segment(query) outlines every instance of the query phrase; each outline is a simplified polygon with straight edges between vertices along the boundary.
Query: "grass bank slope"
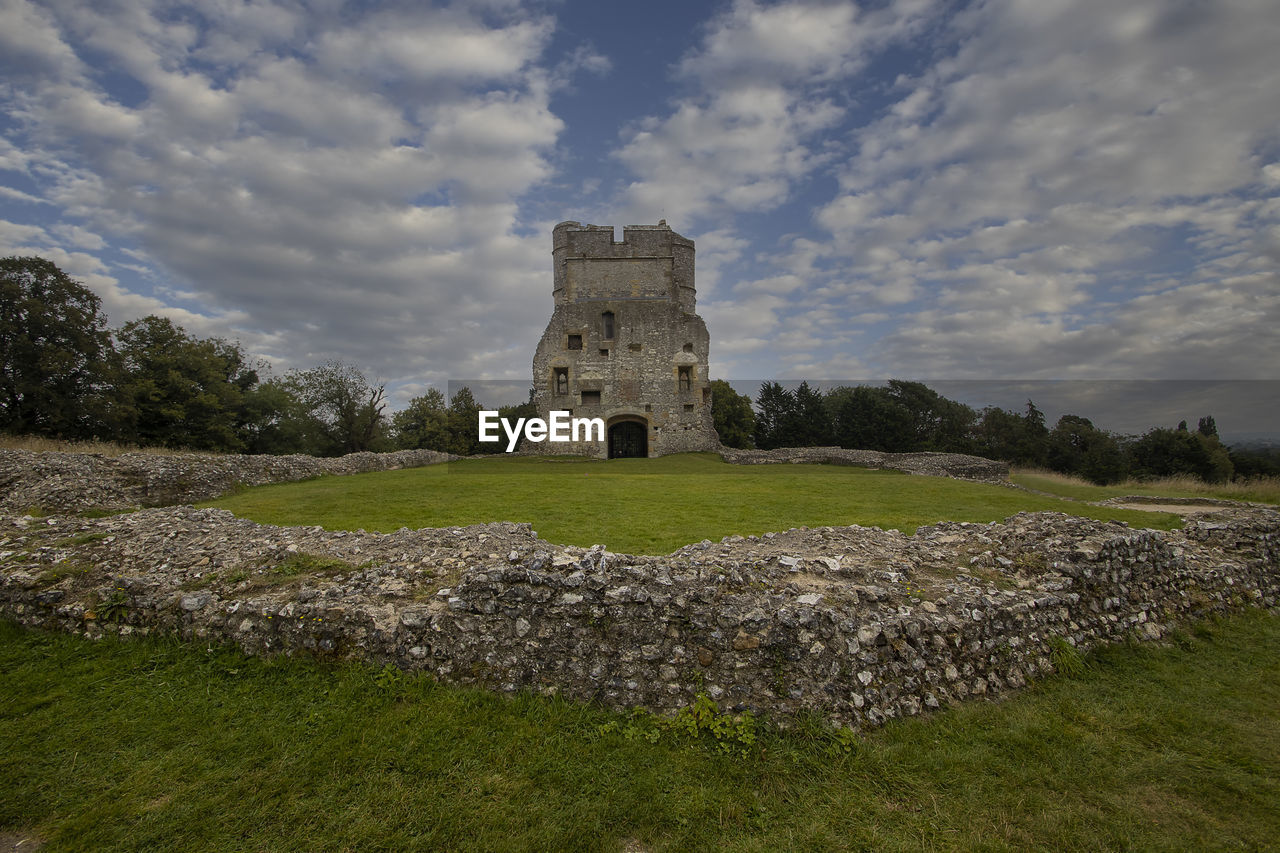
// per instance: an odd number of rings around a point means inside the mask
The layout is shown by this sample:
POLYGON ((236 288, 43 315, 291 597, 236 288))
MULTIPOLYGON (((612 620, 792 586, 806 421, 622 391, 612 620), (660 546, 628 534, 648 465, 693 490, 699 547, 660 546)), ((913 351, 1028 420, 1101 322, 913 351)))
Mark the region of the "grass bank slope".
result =
POLYGON ((1210 484, 1188 475, 1167 477, 1156 480, 1131 480, 1108 486, 1099 486, 1081 478, 1040 469, 1015 469, 1010 475, 1010 481, 1025 487, 1073 499, 1093 501, 1131 495, 1192 498, 1208 498, 1280 504, 1280 477, 1261 477, 1241 482, 1210 484))
POLYGON ((858 524, 913 532, 918 526, 943 521, 997 521, 1021 511, 1054 511, 1129 522, 1132 526, 1170 529, 1181 523, 1174 515, 1093 507, 1003 487, 950 479, 829 465, 728 465, 712 454, 689 454, 652 459, 589 460, 557 458, 494 458, 261 487, 207 503, 263 523, 377 531, 463 525, 493 521, 531 522, 542 538, 558 543, 588 546, 599 543, 618 553, 663 554, 688 543, 792 528, 858 524))
POLYGON ((1280 835, 1280 617, 1260 612, 1193 626, 1166 647, 1116 647, 1087 659, 1078 676, 1053 678, 1000 703, 974 702, 857 737, 804 723, 785 733, 758 722, 747 739, 740 721, 726 751, 709 724, 685 734, 647 719, 537 696, 508 698, 360 665, 328 666, 305 661, 249 659, 228 650, 154 639, 101 641, 31 632, 0 622, 0 835, 43 838, 47 850, 702 850, 923 850, 1270 849, 1280 835))

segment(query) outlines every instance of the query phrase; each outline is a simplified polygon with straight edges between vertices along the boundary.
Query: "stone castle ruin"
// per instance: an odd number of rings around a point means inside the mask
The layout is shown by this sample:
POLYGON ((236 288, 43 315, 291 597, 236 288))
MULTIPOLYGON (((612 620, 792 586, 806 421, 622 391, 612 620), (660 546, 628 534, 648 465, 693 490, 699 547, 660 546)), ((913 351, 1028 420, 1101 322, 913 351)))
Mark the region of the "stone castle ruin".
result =
POLYGON ((654 457, 672 453, 719 450, 719 442, 713 427, 708 369, 709 337, 704 321, 695 312, 694 243, 671 229, 664 220, 655 225, 624 227, 622 241, 615 241, 613 227, 561 222, 553 231, 554 311, 533 358, 534 399, 541 418, 547 419, 551 410, 570 411, 573 418, 602 418, 607 430, 605 445, 589 441, 536 445, 537 451, 604 457, 654 457))
MULTIPOLYGON (((432 464, 459 458, 424 450, 318 459, 308 457, 47 453, 0 449, 0 619, 87 636, 165 634, 202 642, 231 642, 253 655, 308 654, 323 659, 360 659, 508 692, 529 690, 625 708, 675 712, 705 694, 725 709, 779 715, 813 713, 839 724, 860 727, 1014 689, 1055 668, 1064 644, 1083 650, 1120 639, 1160 639, 1182 618, 1280 605, 1280 514, 1272 507, 1213 501, 1214 515, 1187 514, 1183 530, 1159 531, 1053 513, 1021 514, 989 524, 938 523, 910 534, 856 526, 805 528, 704 540, 659 557, 548 543, 528 525, 505 522, 382 533, 261 525, 222 510, 177 506, 252 485, 432 464)), ((616 242, 611 228, 565 222, 554 229, 555 308, 534 360, 535 400, 542 418, 554 410, 606 421, 607 442, 540 444, 540 451, 623 458, 716 449, 732 464, 827 463, 1004 482, 1006 464, 952 453, 897 454, 829 448, 720 449, 711 420, 707 328, 694 311, 694 246, 664 224, 628 227, 616 242)))

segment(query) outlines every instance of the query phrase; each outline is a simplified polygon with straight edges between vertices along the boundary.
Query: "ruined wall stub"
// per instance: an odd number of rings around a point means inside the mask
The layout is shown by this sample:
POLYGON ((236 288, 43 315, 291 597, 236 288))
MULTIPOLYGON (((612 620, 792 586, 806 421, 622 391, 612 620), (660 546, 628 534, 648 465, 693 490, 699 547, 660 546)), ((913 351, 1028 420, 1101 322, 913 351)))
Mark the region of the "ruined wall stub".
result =
POLYGON ((575 418, 603 418, 608 430, 605 443, 539 443, 532 448, 544 452, 600 456, 659 456, 671 453, 718 449, 719 442, 712 424, 708 363, 709 337, 704 321, 695 313, 694 243, 673 231, 663 220, 656 226, 626 226, 622 242, 615 242, 613 227, 561 222, 553 231, 554 311, 533 358, 533 380, 539 416, 546 418, 552 410, 570 410, 575 418))

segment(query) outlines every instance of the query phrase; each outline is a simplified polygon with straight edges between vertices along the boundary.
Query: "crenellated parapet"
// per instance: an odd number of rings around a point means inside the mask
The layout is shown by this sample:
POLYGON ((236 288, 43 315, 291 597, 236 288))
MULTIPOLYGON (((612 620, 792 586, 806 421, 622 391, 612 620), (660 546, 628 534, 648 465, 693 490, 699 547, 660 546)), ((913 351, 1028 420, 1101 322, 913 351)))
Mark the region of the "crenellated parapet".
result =
POLYGON ((689 314, 695 312, 694 243, 671 229, 663 220, 658 225, 632 225, 623 228, 623 240, 615 241, 615 228, 568 221, 558 224, 553 233, 554 298, 557 306, 565 303, 609 299, 669 299, 689 314), (593 261, 611 261, 606 266, 593 261))

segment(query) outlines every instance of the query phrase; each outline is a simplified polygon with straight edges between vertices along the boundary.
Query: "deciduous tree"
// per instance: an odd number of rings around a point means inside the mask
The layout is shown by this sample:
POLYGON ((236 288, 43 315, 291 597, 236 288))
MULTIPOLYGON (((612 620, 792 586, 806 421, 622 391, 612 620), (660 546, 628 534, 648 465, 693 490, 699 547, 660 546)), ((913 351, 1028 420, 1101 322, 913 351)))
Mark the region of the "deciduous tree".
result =
POLYGON ((438 389, 430 388, 423 395, 413 398, 404 410, 395 413, 392 418, 392 432, 396 445, 403 449, 427 449, 445 452, 449 450, 450 438, 445 397, 438 389))
POLYGON ((322 437, 321 454, 334 455, 384 449, 386 424, 383 414, 386 404, 385 386, 371 383, 356 366, 337 360, 331 360, 305 371, 291 370, 284 380, 287 386, 303 404, 322 437))
POLYGON ((728 447, 743 449, 754 447, 755 416, 748 396, 737 393, 727 381, 714 379, 711 384, 712 390, 712 410, 713 424, 721 443, 728 447))
POLYGON ((14 433, 28 433, 67 438, 85 438, 104 434, 106 413, 103 386, 112 345, 98 297, 48 260, 36 257, 5 257, 0 264, 0 429, 14 433))
POLYGON ((246 420, 245 395, 258 381, 256 371, 246 363, 246 358, 239 346, 220 339, 197 339, 168 319, 152 315, 128 323, 118 332, 116 390, 123 438, 140 444, 217 451, 239 451, 244 449, 243 430, 246 420))

